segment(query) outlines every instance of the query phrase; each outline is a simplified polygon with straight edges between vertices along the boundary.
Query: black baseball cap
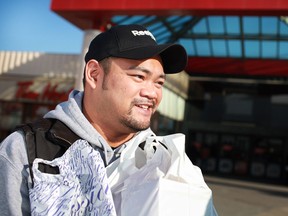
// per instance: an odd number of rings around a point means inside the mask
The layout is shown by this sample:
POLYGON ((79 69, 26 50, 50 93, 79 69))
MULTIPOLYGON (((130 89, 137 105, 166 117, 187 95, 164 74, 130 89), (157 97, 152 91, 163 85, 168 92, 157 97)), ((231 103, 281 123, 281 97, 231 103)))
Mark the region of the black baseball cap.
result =
POLYGON ((147 59, 158 55, 162 58, 164 72, 168 74, 180 72, 184 70, 186 66, 187 62, 187 54, 184 47, 178 44, 157 44, 156 40, 152 33, 144 27, 140 25, 133 24, 131 25, 119 25, 111 27, 110 29, 97 35, 90 43, 88 51, 85 56, 85 62, 87 63, 89 60, 94 59, 100 61, 105 58, 110 57, 115 57, 139 60, 142 59, 147 59))

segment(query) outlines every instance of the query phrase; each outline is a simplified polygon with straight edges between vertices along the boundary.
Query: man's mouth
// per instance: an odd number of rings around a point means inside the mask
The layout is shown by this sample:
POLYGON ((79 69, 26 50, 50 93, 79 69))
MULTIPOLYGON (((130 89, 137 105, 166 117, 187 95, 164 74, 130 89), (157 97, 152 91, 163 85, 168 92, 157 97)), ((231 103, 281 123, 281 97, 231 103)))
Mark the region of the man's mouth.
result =
POLYGON ((136 99, 133 101, 133 105, 137 107, 146 112, 153 112, 154 108, 155 110, 156 102, 152 100, 146 100, 136 99))
POLYGON ((149 108, 153 108, 153 105, 143 105, 139 104, 141 105, 137 104, 136 105, 136 106, 145 110, 148 110, 149 108))

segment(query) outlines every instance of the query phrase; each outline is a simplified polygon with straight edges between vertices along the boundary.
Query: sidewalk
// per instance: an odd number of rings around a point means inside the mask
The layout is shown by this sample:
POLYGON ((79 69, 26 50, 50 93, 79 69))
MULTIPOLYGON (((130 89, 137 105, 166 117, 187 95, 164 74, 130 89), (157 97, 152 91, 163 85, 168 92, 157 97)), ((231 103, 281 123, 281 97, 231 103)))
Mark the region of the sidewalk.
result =
POLYGON ((213 193, 214 204, 219 216, 288 216, 288 186, 278 186, 260 183, 250 182, 237 180, 233 180, 215 177, 208 176, 204 176, 206 182, 211 189, 213 193))

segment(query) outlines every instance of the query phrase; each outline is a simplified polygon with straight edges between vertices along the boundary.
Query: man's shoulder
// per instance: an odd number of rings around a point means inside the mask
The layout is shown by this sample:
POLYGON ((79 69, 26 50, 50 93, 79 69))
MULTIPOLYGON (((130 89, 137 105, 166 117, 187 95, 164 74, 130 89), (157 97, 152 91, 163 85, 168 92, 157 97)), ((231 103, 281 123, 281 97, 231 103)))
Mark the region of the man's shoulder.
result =
MULTIPOLYGON (((24 135, 22 137, 23 141, 25 150, 24 151, 28 160, 29 168, 31 169, 35 158, 40 158, 46 160, 52 161, 56 158, 61 157, 66 151, 79 137, 67 126, 61 121, 57 119, 49 119, 43 118, 31 123, 24 124, 17 127, 16 130, 24 135)), ((39 170, 44 171, 43 172, 56 174, 59 172, 56 168, 49 166, 40 166, 39 170)), ((30 169, 31 175, 32 173, 30 169)), ((31 177, 33 178, 33 174, 31 177)))
POLYGON ((8 136, 1 142, 0 149, 0 160, 7 165, 10 164, 16 169, 22 170, 23 169, 23 165, 28 164, 28 161, 26 149, 24 136, 22 132, 20 131, 15 131, 8 136))
POLYGON ((6 152, 6 154, 10 154, 9 153, 13 154, 17 152, 18 152, 17 149, 21 150, 25 148, 25 140, 24 135, 22 131, 15 131, 10 134, 1 142, 0 146, 0 150, 1 154, 4 152, 6 152))
POLYGON ((55 144, 65 145, 68 147, 78 139, 81 138, 76 134, 65 124, 60 120, 52 118, 41 118, 32 123, 23 124, 16 127, 16 130, 21 131, 23 132, 26 140, 26 143, 31 136, 34 138, 34 141, 38 139, 38 141, 43 141, 51 142, 55 144), (42 139, 39 138, 42 137, 42 139))
POLYGON ((32 162, 34 158, 39 157, 44 159, 51 160, 57 157, 62 155, 70 146, 74 142, 80 138, 72 131, 62 121, 55 119, 47 119, 43 118, 31 123, 23 124, 16 127, 14 132, 13 132, 2 141, 0 147, 0 155, 6 158, 14 160, 23 160, 22 162, 27 162, 27 153, 31 158, 32 162))
POLYGON ((22 130, 24 134, 26 146, 28 150, 29 155, 33 154, 33 157, 38 157, 50 160, 63 154, 79 137, 79 136, 75 134, 72 130, 61 121, 57 119, 44 118, 36 121, 32 123, 25 124, 17 128, 17 130, 22 130))

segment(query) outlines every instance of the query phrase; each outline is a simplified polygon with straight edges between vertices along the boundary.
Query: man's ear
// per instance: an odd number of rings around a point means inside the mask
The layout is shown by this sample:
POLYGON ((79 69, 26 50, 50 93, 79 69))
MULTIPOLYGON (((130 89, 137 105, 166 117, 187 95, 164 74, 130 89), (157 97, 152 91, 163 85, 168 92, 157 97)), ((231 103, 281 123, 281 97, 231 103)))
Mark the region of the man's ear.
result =
POLYGON ((93 59, 89 61, 88 61, 86 65, 85 71, 86 83, 85 85, 89 85, 91 88, 95 88, 97 83, 97 82, 101 68, 98 61, 97 61, 93 59))

